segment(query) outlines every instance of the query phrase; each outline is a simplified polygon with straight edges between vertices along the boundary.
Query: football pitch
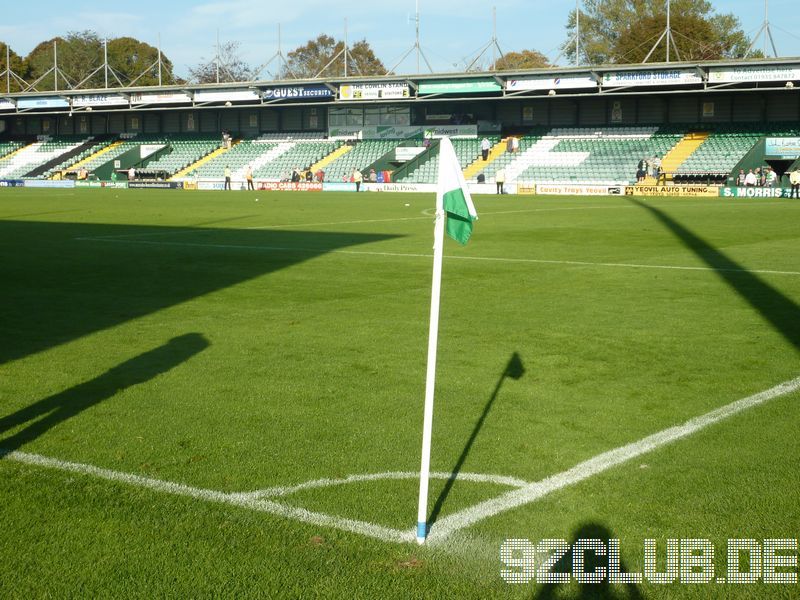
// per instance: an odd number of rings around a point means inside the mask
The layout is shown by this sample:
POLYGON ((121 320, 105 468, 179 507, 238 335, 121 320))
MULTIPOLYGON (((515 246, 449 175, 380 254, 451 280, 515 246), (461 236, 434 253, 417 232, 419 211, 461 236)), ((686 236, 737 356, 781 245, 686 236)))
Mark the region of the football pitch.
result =
POLYGON ((475 196, 479 219, 468 246, 445 242, 429 504, 430 538, 421 548, 414 542, 431 283, 433 194, 225 192, 3 189, 0 200, 0 597, 650 598, 790 598, 799 596, 796 540, 800 537, 800 306, 800 205, 796 201, 613 197, 475 196), (749 585, 732 583, 728 540, 748 540, 740 571, 759 580, 749 585), (583 556, 604 582, 591 584, 575 579, 578 540, 597 540, 583 556), (621 572, 645 574, 641 580, 609 584, 613 540, 619 540, 621 572), (658 573, 676 573, 674 583, 658 584, 646 564, 646 540, 655 540, 658 573), (771 540, 778 540, 778 567, 768 564, 771 540), (571 583, 542 585, 548 575, 565 574, 571 583), (674 542, 682 552, 673 565, 666 549, 674 542))

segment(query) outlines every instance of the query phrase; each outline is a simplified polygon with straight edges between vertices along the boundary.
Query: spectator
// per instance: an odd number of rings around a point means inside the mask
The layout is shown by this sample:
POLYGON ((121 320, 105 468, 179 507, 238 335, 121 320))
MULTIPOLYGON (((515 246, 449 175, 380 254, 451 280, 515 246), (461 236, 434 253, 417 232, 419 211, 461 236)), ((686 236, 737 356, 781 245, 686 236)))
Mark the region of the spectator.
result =
POLYGON ((325 174, 323 170, 319 169, 315 174, 316 181, 320 183, 324 182, 324 178, 325 174))
POLYGON ((793 197, 800 200, 800 167, 799 167, 793 171, 789 174, 789 180, 791 187, 789 198, 793 197))
POLYGON ((757 182, 756 176, 753 171, 754 170, 750 169, 745 177, 745 186, 747 187, 751 187, 756 186, 757 182))
POLYGON ((739 187, 744 187, 746 184, 745 179, 746 181, 746 174, 745 174, 743 169, 740 169, 739 173, 736 180, 736 185, 739 187))
POLYGON ((136 175, 136 171, 134 167, 132 166, 131 166, 128 171, 128 181, 132 181, 134 180, 136 175))
POLYGON ((489 153, 491 147, 491 143, 485 136, 481 142, 481 150, 482 160, 487 162, 489 153))
POLYGON ((245 172, 245 177, 247 184, 247 190, 254 190, 254 186, 253 175, 252 169, 250 165, 248 165, 245 172))
POLYGON ((763 188, 764 182, 764 178, 763 176, 761 167, 757 167, 754 174, 755 176, 755 185, 758 186, 762 186, 763 188))
POLYGON ((766 174, 765 173, 766 186, 771 187, 775 187, 777 182, 777 175, 771 167, 767 167, 766 174))
POLYGON ((513 136, 509 136, 506 141, 506 150, 509 154, 513 152, 513 136))
POLYGON ((517 153, 519 150, 519 140, 516 136, 512 136, 511 138, 512 144, 512 153, 517 153))
POLYGON ((644 180, 646 172, 646 161, 643 159, 641 159, 637 166, 636 178, 638 183, 640 183, 644 180))
POLYGON ((370 170, 368 178, 370 183, 376 183, 377 181, 377 176, 376 172, 374 168, 370 169, 370 170))
POLYGON ((363 180, 363 176, 361 172, 355 167, 352 174, 352 180, 356 186, 356 191, 359 192, 361 184, 363 180))
POLYGON ((495 180, 496 184, 497 194, 504 194, 505 170, 501 168, 501 169, 497 170, 495 174, 495 180))
POLYGON ((310 183, 311 182, 313 181, 313 174, 311 170, 310 169, 306 171, 305 176, 305 181, 310 183))

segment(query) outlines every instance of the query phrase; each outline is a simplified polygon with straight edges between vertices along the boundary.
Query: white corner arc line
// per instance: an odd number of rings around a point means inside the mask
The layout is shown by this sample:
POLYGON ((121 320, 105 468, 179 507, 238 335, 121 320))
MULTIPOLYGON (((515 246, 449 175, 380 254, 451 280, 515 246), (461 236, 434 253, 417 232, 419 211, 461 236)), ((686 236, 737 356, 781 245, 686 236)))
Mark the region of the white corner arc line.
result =
MULTIPOLYGON (((337 479, 325 478, 314 480, 291 486, 281 486, 237 494, 237 496, 248 498, 267 498, 290 495, 304 490, 382 480, 393 480, 416 479, 420 476, 418 471, 394 471, 381 473, 352 475, 337 479)), ((455 475, 449 472, 431 472, 429 478, 444 480, 454 479, 460 481, 466 481, 480 483, 491 483, 510 487, 519 488, 527 486, 530 482, 515 478, 506 476, 476 473, 459 473, 455 475)))
POLYGON ((270 513, 278 516, 316 525, 334 528, 355 533, 385 541, 399 543, 413 542, 415 538, 415 531, 411 529, 403 531, 366 522, 312 511, 279 503, 271 500, 250 498, 241 494, 221 492, 102 468, 86 464, 64 461, 35 454, 13 451, 4 455, 0 454, 0 459, 12 460, 20 463, 87 475, 102 479, 169 494, 241 507, 260 512, 270 513))
POLYGON ((580 482, 644 454, 686 437, 748 409, 762 404, 800 389, 800 376, 761 392, 734 402, 689 420, 682 424, 668 428, 637 441, 603 453, 581 463, 568 470, 503 494, 442 518, 433 525, 429 538, 430 542, 443 541, 457 531, 500 513, 531 503, 551 493, 580 482))
MULTIPOLYGON (((734 402, 689 420, 681 425, 668 428, 637 441, 603 453, 579 464, 566 471, 532 483, 509 477, 471 473, 459 473, 457 479, 479 482, 489 482, 514 487, 515 489, 442 518, 435 523, 429 536, 430 543, 441 543, 460 530, 503 512, 531 503, 553 492, 585 480, 639 456, 688 436, 746 410, 800 389, 800 376, 761 392, 734 402)), ((416 539, 415 529, 400 530, 363 521, 325 514, 287 505, 253 495, 279 491, 276 495, 284 495, 303 489, 382 479, 416 477, 417 472, 395 472, 352 476, 340 479, 316 480, 291 487, 277 488, 251 493, 229 493, 195 487, 102 468, 86 464, 64 461, 39 455, 15 451, 4 453, 0 452, 0 458, 30 465, 77 473, 169 494, 236 506, 316 525, 334 528, 393 543, 413 543, 416 539)), ((436 478, 452 478, 452 473, 436 472, 436 478)))

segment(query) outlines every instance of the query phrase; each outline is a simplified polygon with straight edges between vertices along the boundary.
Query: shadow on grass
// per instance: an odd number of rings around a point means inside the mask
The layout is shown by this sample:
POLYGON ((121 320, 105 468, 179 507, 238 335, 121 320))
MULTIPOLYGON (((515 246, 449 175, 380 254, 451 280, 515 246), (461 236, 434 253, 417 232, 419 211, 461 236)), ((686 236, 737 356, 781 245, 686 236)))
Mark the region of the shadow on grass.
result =
POLYGON ((0 440, 0 457, 36 439, 64 421, 132 386, 148 381, 183 363, 209 346, 205 337, 197 333, 190 333, 171 339, 167 343, 132 358, 110 369, 98 377, 41 400, 12 414, 0 418, 0 435, 23 424, 30 423, 27 427, 11 436, 0 440))
POLYGON ((87 335, 306 261, 337 250, 397 237, 393 235, 302 231, 175 228, 73 223, 55 223, 0 220, 0 364, 28 356, 87 335))
POLYGON ((525 370, 518 353, 514 352, 508 362, 497 383, 495 388, 476 423, 452 471, 450 476, 433 506, 428 522, 429 528, 434 524, 443 507, 455 481, 462 468, 492 406, 498 395, 502 385, 506 378, 517 380, 524 375, 525 370))
MULTIPOLYGON (((591 522, 577 527, 570 541, 570 550, 565 554, 551 567, 550 572, 557 574, 567 574, 571 579, 575 572, 573 564, 574 556, 573 548, 578 540, 599 540, 606 547, 605 556, 599 557, 592 551, 583 551, 584 572, 588 574, 597 572, 598 568, 606 569, 605 576, 600 583, 580 583, 577 588, 577 592, 571 595, 564 595, 569 584, 542 584, 538 590, 533 596, 534 600, 554 600, 558 598, 568 598, 576 600, 606 599, 633 600, 641 599, 642 595, 636 584, 629 583, 623 584, 610 584, 608 580, 608 540, 615 538, 608 529, 601 524, 591 522)), ((619 572, 628 573, 627 569, 620 557, 619 572)))
POLYGON ((718 276, 763 316, 770 325, 797 349, 800 349, 800 307, 790 299, 679 223, 657 208, 637 200, 631 198, 630 201, 649 212, 678 238, 688 248, 699 258, 715 271, 718 276))

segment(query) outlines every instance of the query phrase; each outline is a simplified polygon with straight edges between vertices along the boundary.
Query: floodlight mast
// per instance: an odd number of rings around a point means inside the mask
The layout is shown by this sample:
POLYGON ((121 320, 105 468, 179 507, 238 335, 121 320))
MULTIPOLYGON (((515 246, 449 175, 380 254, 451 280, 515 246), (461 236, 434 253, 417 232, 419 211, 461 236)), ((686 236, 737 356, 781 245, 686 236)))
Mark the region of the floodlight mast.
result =
POLYGON ((552 63, 553 68, 557 64, 561 57, 565 55, 573 43, 574 41, 575 49, 575 55, 574 62, 575 66, 580 66, 580 4, 581 0, 576 0, 575 17, 575 32, 574 37, 566 42, 562 47, 561 51, 557 56, 552 63))
POLYGON ((478 62, 490 47, 492 50, 492 61, 491 70, 496 70, 497 55, 495 51, 499 52, 501 58, 505 55, 500 47, 497 36, 496 19, 496 7, 493 6, 492 10, 493 14, 493 24, 492 37, 489 42, 479 49, 476 56, 466 67, 465 71, 470 71, 478 62))
POLYGON ((417 56, 417 73, 420 73, 421 68, 420 63, 420 57, 424 60, 426 65, 432 74, 433 70, 421 47, 420 40, 420 23, 419 0, 416 0, 414 21, 415 23, 415 44, 404 53, 394 66, 387 70, 386 75, 392 74, 395 70, 408 56, 412 51, 416 50, 417 56))
POLYGON ((670 63, 671 58, 670 54, 671 46, 672 45, 676 57, 679 61, 681 60, 680 55, 671 30, 671 0, 666 0, 666 27, 657 40, 642 62, 643 64, 648 61, 658 46, 661 44, 662 40, 666 40, 666 63, 670 63))
POLYGON ((777 58, 778 54, 771 30, 768 14, 768 0, 765 0, 764 22, 754 36, 747 50, 744 55, 744 58, 747 58, 753 49, 760 36, 763 34, 763 51, 765 58, 767 55, 767 43, 769 40, 775 58, 777 58))

